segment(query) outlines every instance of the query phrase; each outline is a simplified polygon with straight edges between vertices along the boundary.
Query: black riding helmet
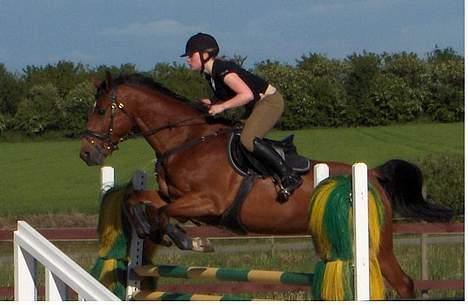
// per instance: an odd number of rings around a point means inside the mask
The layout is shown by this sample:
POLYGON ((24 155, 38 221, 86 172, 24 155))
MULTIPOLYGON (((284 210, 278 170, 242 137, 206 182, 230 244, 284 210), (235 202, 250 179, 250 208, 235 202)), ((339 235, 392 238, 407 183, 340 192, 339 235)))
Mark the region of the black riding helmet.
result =
POLYGON ((186 44, 185 53, 180 56, 185 57, 190 55, 196 52, 205 52, 209 53, 210 57, 216 56, 219 51, 219 47, 217 42, 215 38, 209 34, 203 33, 198 33, 189 38, 186 44))

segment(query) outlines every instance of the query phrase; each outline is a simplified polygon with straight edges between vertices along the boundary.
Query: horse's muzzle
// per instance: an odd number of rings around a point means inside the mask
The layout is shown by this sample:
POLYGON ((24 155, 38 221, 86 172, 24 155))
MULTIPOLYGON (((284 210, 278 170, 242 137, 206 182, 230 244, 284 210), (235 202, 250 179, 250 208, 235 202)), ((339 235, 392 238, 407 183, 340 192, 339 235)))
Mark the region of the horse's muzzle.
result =
POLYGON ((92 166, 101 165, 103 164, 106 156, 99 150, 97 146, 94 145, 90 145, 87 141, 82 141, 82 145, 80 151, 80 157, 88 166, 92 166))

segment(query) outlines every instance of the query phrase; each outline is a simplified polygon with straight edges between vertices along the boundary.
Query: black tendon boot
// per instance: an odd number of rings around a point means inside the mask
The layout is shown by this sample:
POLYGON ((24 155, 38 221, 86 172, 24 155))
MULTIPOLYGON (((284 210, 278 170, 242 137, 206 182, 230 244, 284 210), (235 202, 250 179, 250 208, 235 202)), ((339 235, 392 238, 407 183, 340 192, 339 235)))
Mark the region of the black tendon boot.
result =
POLYGON ((253 152, 256 157, 260 158, 261 161, 270 168, 280 177, 281 183, 281 194, 280 194, 285 201, 288 200, 289 196, 302 184, 302 178, 298 175, 288 166, 277 152, 267 143, 263 139, 255 138, 254 143, 254 150, 253 152))

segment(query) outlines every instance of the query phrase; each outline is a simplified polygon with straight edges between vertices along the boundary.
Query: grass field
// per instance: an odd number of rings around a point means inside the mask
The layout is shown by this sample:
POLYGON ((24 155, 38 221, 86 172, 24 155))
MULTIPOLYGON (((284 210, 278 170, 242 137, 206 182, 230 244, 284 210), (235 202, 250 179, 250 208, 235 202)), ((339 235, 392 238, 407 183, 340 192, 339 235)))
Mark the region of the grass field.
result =
MULTIPOLYGON (((99 167, 87 167, 78 157, 80 145, 78 140, 62 141, 38 141, 21 143, 1 142, 0 147, 1 156, 0 161, 0 216, 18 217, 23 215, 55 213, 69 213, 78 212, 88 214, 96 214, 98 210, 99 180, 99 167)), ((349 163, 359 161, 366 162, 371 168, 391 158, 401 158, 410 161, 431 153, 464 153, 464 123, 453 124, 415 124, 383 127, 363 128, 312 129, 295 131, 295 142, 300 153, 312 159, 343 161, 349 163)), ((153 151, 143 139, 133 139, 121 144, 119 149, 105 163, 116 168, 117 181, 122 182, 128 181, 135 170, 140 169, 152 173, 155 159, 153 151)), ((292 132, 272 132, 271 137, 278 139, 292 132)))

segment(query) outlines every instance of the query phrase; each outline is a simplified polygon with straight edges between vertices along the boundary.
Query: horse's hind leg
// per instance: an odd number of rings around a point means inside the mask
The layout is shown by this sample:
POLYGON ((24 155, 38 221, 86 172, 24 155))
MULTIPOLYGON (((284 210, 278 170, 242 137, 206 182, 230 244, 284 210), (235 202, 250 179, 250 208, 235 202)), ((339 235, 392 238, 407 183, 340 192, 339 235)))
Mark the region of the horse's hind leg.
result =
POLYGON ((393 236, 392 211, 390 202, 383 189, 380 184, 376 183, 374 185, 380 192, 381 198, 384 203, 385 210, 384 215, 385 215, 384 226, 381 236, 381 241, 378 258, 382 274, 390 286, 394 288, 398 294, 400 298, 407 299, 414 299, 416 295, 415 294, 414 285, 413 281, 402 269, 395 256, 393 246, 393 236))
POLYGON ((379 254, 379 259, 381 271, 383 275, 387 281, 397 292, 400 298, 405 299, 413 299, 416 297, 415 293, 413 280, 402 270, 392 251, 388 252, 381 250, 379 254))
POLYGON ((387 213, 386 218, 385 229, 383 233, 378 257, 382 274, 390 286, 394 288, 401 299, 413 299, 416 297, 415 293, 413 280, 403 271, 395 256, 393 249, 393 236, 391 219, 392 221, 391 213, 387 213))

